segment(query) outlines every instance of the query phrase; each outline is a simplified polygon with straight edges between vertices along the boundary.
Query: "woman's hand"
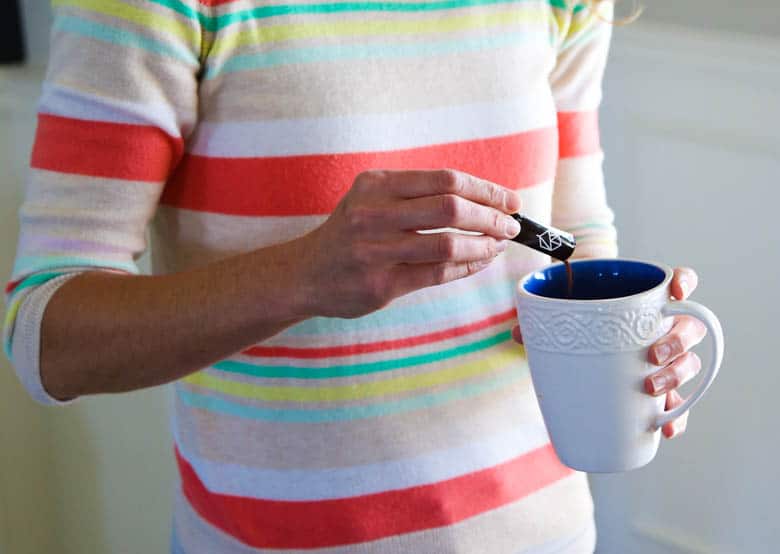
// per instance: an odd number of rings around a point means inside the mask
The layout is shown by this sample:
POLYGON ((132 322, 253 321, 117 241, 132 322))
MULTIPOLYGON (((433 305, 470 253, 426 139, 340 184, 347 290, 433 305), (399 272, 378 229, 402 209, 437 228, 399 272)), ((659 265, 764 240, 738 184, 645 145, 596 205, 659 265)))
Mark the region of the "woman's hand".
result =
POLYGON ((429 171, 369 171, 359 175, 351 188, 324 224, 301 239, 305 265, 302 293, 310 300, 309 315, 337 317, 359 317, 383 307, 395 298, 415 290, 465 277, 484 269, 506 246, 506 240, 519 233, 519 224, 508 215, 520 209, 519 194, 490 182, 453 170, 429 171), (449 232, 421 235, 417 230, 451 228, 482 233, 478 236, 449 232))
MULTIPOLYGON (((645 391, 652 396, 666 395, 665 409, 670 410, 680 405, 684 400, 677 391, 679 387, 695 376, 701 370, 701 361, 697 354, 688 351, 703 339, 706 334, 705 326, 695 318, 688 316, 675 316, 668 332, 650 347, 648 353, 648 361, 654 365, 661 366, 660 370, 645 379, 645 391)), ((684 300, 694 291, 698 283, 697 273, 689 268, 675 268, 670 291, 676 300, 684 300)), ((688 413, 662 427, 662 432, 665 437, 672 438, 684 432, 686 428, 688 413)), ((515 326, 512 331, 513 338, 518 342, 523 343, 519 327, 515 326)))
MULTIPOLYGON (((691 316, 676 316, 669 331, 649 348, 648 361, 663 368, 648 377, 645 382, 645 392, 654 396, 666 395, 665 409, 670 410, 680 405, 684 400, 676 389, 695 376, 701 370, 701 360, 697 355, 688 350, 703 340, 707 330, 701 322, 691 316)), ((676 300, 684 300, 694 291, 698 283, 697 273, 689 268, 675 268, 670 291, 676 300)), ((662 431, 665 438, 672 438, 684 432, 687 425, 688 412, 683 416, 663 426, 662 431)))

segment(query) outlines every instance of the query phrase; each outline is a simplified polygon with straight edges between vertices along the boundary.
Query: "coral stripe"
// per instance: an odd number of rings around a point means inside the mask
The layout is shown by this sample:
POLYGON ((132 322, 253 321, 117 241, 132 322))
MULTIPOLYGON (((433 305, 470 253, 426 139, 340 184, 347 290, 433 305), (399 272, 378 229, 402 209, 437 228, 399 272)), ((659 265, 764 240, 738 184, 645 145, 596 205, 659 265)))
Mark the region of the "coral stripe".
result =
POLYGON ((588 111, 584 112, 561 112, 557 113, 559 142, 559 159, 595 154, 601 151, 598 116, 598 111, 588 111))
POLYGON ((388 350, 394 350, 413 347, 469 334, 509 320, 515 317, 515 310, 511 309, 476 322, 461 326, 416 336, 392 340, 317 348, 266 347, 256 346, 246 350, 242 353, 249 356, 268 357, 287 357, 308 359, 317 358, 324 358, 364 354, 388 350))
POLYGON ((496 466, 432 484, 354 497, 316 501, 285 501, 258 499, 211 493, 202 483, 191 466, 176 449, 175 454, 181 476, 184 494, 197 512, 210 523, 248 545, 257 548, 319 548, 365 542, 390 536, 449 525, 518 500, 571 474, 571 470, 561 464, 551 446, 547 445, 496 466))
POLYGON ((119 123, 113 123, 83 120, 40 113, 38 117, 38 126, 31 164, 33 168, 68 173, 140 181, 163 182, 179 159, 183 150, 183 139, 171 137, 157 127, 119 123))
POLYGON ((23 279, 19 279, 17 280, 8 282, 5 288, 5 294, 9 294, 21 283, 23 279))
POLYGON ((180 208, 236 215, 311 215, 331 213, 358 174, 368 169, 423 169, 454 168, 513 189, 527 188, 554 178, 558 147, 555 129, 548 128, 500 137, 392 151, 258 158, 220 158, 186 155, 163 193, 162 203, 180 208))

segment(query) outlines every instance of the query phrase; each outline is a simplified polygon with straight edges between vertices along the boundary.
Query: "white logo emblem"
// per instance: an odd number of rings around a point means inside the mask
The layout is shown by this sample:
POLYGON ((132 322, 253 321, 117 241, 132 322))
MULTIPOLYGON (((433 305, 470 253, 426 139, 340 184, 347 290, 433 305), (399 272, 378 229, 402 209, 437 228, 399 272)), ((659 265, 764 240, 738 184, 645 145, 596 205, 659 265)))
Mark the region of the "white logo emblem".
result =
POLYGON ((561 237, 557 234, 547 229, 543 234, 537 236, 539 240, 539 246, 543 249, 549 251, 553 251, 561 247, 562 243, 561 237))

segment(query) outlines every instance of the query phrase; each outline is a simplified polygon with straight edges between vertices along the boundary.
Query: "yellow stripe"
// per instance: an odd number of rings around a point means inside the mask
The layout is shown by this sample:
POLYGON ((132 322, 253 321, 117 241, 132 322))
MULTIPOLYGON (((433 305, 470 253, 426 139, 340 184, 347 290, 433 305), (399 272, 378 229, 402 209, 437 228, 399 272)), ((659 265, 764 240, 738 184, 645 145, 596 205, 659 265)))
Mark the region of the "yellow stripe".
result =
POLYGON ((177 37, 186 41, 189 46, 200 45, 200 34, 198 30, 175 18, 156 14, 146 10, 134 7, 116 0, 53 0, 53 6, 58 7, 73 7, 105 15, 140 25, 154 32, 177 37))
POLYGON ((222 379, 203 371, 190 375, 182 380, 186 383, 217 392, 247 399, 281 402, 285 401, 300 402, 326 402, 354 400, 399 393, 451 383, 485 374, 507 365, 520 363, 524 353, 522 347, 509 343, 497 352, 489 356, 434 372, 394 378, 380 381, 342 386, 324 387, 262 386, 222 379))
POLYGON ((17 314, 25 295, 23 295, 14 301, 10 306, 6 314, 4 322, 4 327, 8 328, 15 319, 17 314))
POLYGON ((340 36, 374 36, 455 32, 495 26, 506 26, 524 23, 549 23, 553 17, 547 9, 534 11, 507 11, 485 15, 469 15, 427 20, 393 21, 347 21, 320 23, 259 26, 255 28, 218 37, 211 49, 210 54, 223 54, 238 47, 293 40, 340 36))

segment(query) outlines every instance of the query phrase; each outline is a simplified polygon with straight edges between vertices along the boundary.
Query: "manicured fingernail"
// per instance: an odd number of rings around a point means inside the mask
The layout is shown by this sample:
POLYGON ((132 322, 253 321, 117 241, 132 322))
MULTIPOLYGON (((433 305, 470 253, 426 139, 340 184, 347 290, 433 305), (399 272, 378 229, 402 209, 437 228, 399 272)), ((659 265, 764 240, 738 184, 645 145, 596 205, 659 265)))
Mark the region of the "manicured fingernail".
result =
POLYGON ((501 240, 503 241, 498 241, 496 247, 497 252, 504 252, 507 248, 509 243, 507 241, 501 240))
POLYGON ((505 235, 510 238, 514 238, 520 233, 521 227, 519 223, 514 219, 510 217, 505 217, 504 229, 505 235))
POLYGON ((682 292, 683 298, 687 297, 690 291, 690 287, 688 282, 686 278, 682 277, 679 280, 679 285, 682 292))
POLYGON ((654 353, 656 358, 659 364, 663 364, 671 355, 671 350, 670 346, 666 343, 662 343, 655 346, 654 353))
POLYGON ((658 374, 651 377, 652 390, 653 394, 657 394, 665 390, 668 380, 666 376, 662 374, 658 374))
POLYGON ((504 205, 506 209, 517 209, 520 203, 519 198, 517 193, 513 191, 505 191, 504 205))

